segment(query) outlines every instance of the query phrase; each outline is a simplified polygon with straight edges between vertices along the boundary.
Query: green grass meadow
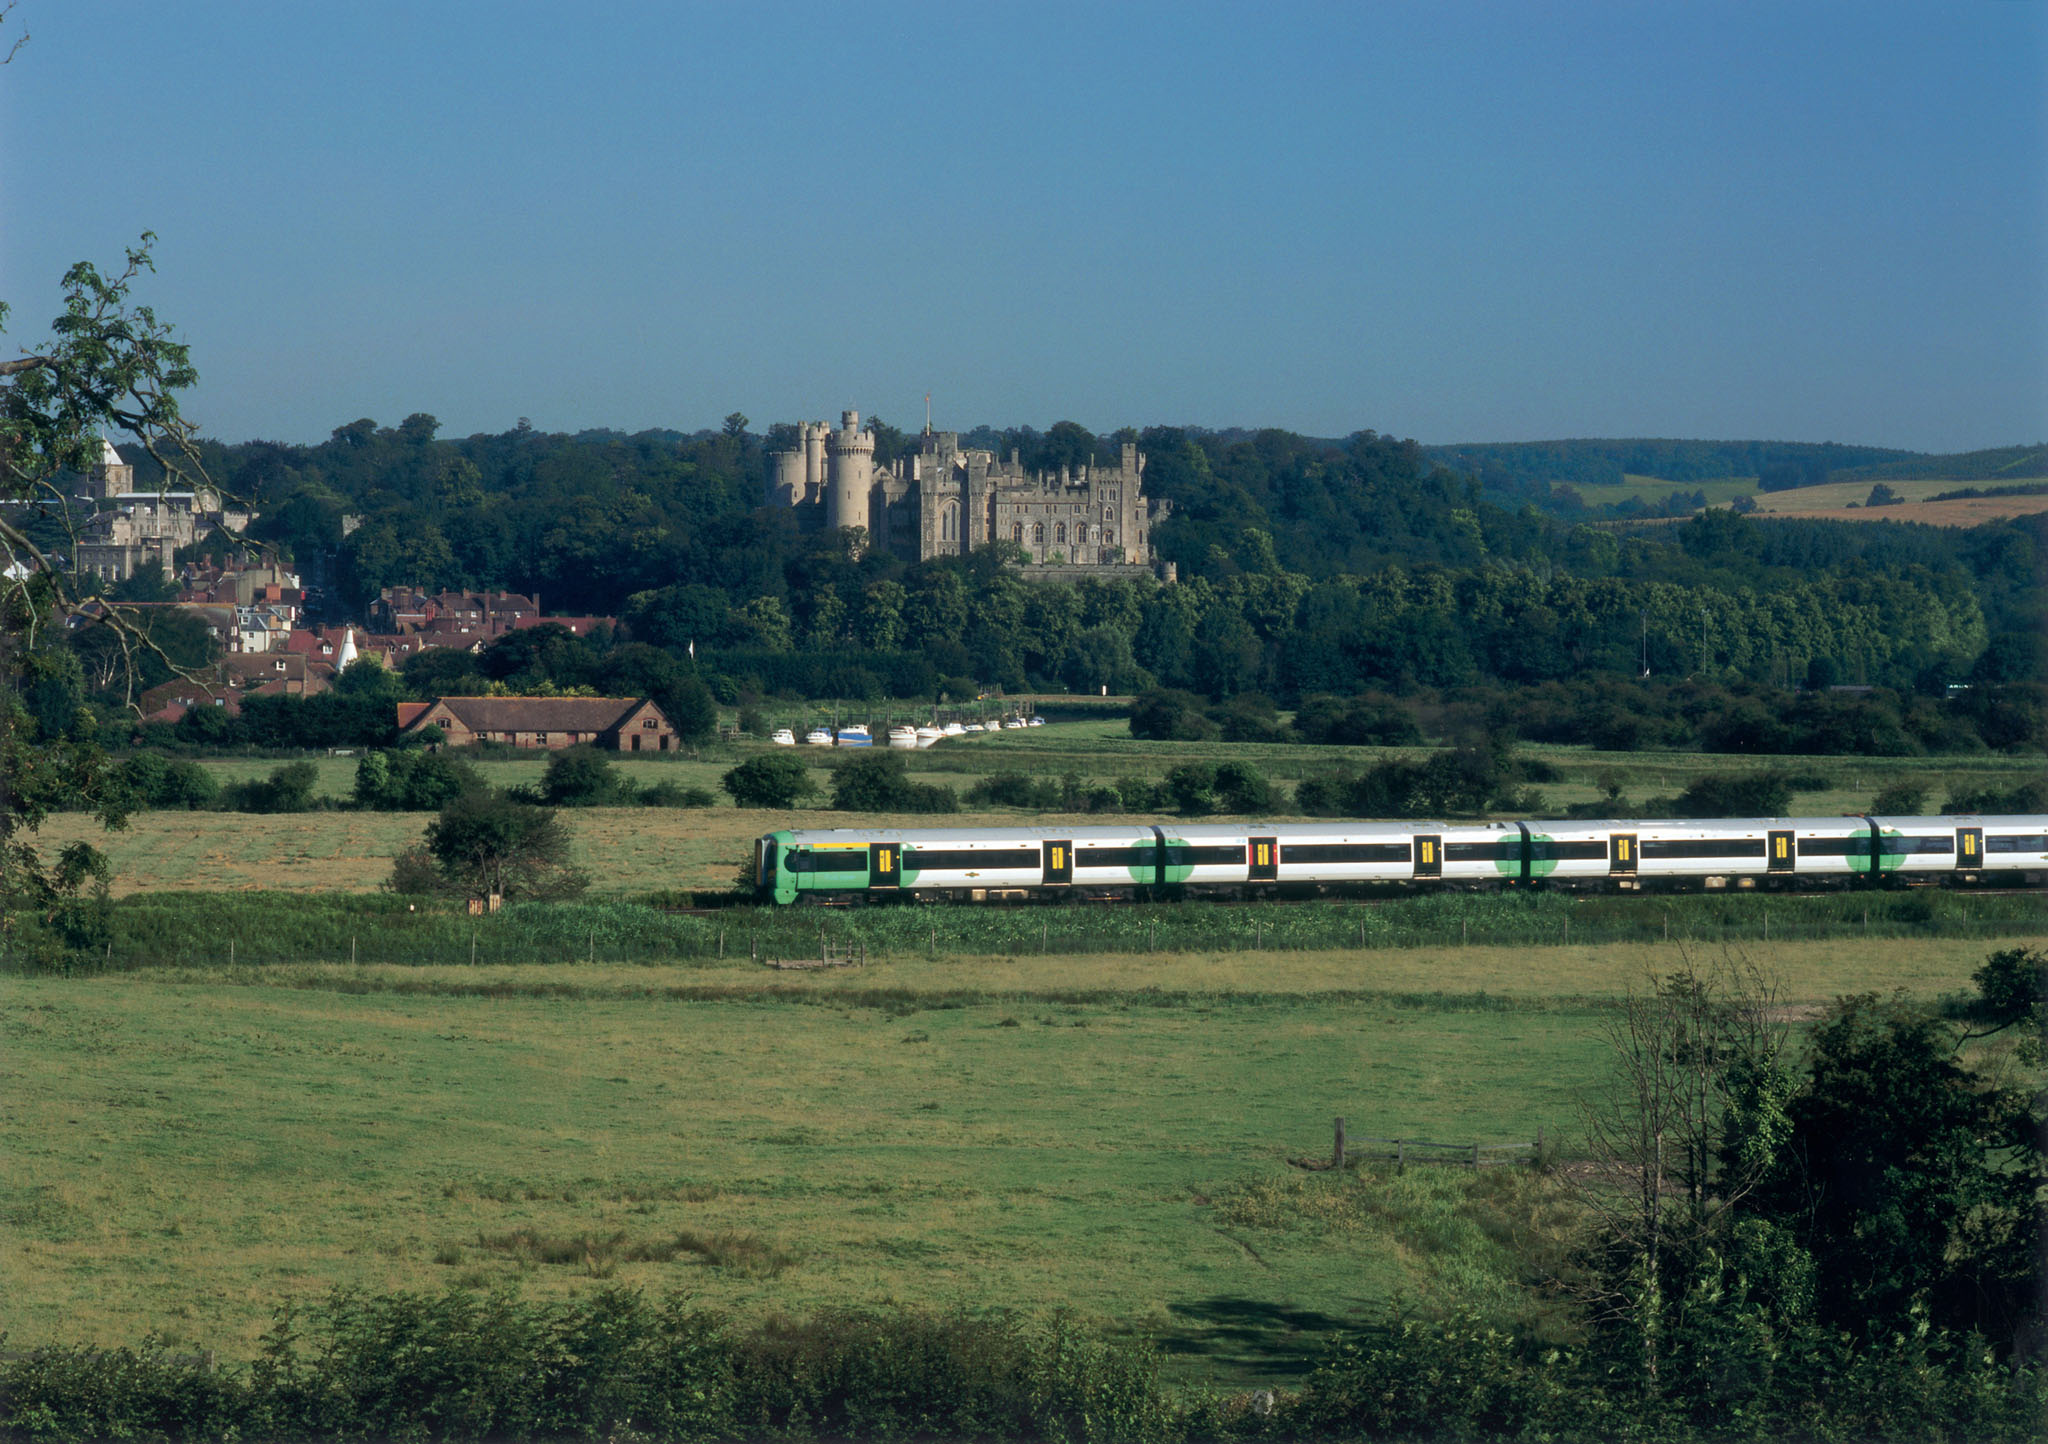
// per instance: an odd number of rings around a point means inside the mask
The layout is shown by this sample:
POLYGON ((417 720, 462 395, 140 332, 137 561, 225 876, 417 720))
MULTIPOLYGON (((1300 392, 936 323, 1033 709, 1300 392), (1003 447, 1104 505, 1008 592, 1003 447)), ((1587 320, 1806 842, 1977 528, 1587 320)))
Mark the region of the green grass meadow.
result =
MULTIPOLYGON (((1326 1155, 1336 1114, 1354 1134, 1502 1143, 1573 1134, 1581 1090, 1600 1075, 1613 998, 1651 974, 1718 958, 1693 945, 886 960, 835 974, 777 974, 744 962, 496 968, 315 965, 161 970, 76 978, 0 976, 0 1195, 8 1344, 165 1340, 246 1358, 278 1302, 346 1286, 370 1290, 517 1287, 535 1297, 567 1296, 611 1279, 757 1317, 850 1305, 1073 1310, 1157 1340, 1178 1377, 1234 1385, 1297 1377, 1331 1330, 1369 1318, 1398 1298, 1541 1322, 1531 1267, 1558 1238, 1565 1209, 1549 1182, 1522 1169, 1302 1172, 1289 1159, 1326 1155)), ((1788 1017, 1849 989, 1959 992, 1986 949, 1981 941, 1881 939, 1776 945, 1788 1017)))

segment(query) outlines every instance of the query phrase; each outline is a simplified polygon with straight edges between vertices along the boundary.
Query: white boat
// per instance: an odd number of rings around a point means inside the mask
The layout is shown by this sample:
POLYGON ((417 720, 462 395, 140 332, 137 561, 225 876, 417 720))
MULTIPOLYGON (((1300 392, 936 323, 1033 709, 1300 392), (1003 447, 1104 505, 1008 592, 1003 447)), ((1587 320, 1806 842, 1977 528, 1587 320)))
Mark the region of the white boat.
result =
POLYGON ((916 745, 920 748, 927 748, 934 745, 946 735, 943 730, 935 726, 925 726, 915 729, 916 745))
POLYGON ((896 749, 913 750, 918 747, 918 731, 914 726, 899 725, 891 728, 887 735, 887 744, 889 748, 896 749))
POLYGON ((942 730, 944 736, 957 737, 964 735, 967 729, 963 724, 956 721, 945 724, 942 730))
POLYGON ((1044 719, 1036 714, 1027 719, 1027 725, 1031 727, 1036 727, 1044 725, 1044 719))
POLYGON ((978 722, 966 724, 965 728, 965 732, 971 734, 984 732, 986 729, 982 723, 978 722))
POLYGON ((1025 728, 1027 724, 1022 718, 1016 718, 1012 717, 1003 723, 1004 730, 1021 730, 1025 728))
POLYGON ((788 728, 780 728, 773 733, 770 740, 773 745, 782 746, 796 746, 797 742, 793 731, 788 728))
POLYGON ((806 735, 805 740, 807 745, 828 747, 833 745, 833 737, 830 731, 821 726, 810 729, 806 735))
POLYGON ((850 724, 837 730, 837 746, 863 748, 872 746, 872 738, 867 726, 859 724, 850 724))

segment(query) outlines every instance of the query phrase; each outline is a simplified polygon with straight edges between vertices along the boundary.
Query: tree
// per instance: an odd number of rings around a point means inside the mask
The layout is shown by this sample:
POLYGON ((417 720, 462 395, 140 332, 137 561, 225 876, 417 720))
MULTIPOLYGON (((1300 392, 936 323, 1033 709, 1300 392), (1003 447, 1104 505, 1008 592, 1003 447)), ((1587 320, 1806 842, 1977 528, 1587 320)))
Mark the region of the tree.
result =
POLYGON ((855 755, 834 770, 831 805, 835 810, 862 812, 943 813, 957 811, 957 797, 951 788, 917 783, 910 779, 904 757, 895 751, 872 751, 855 755))
MULTIPOLYGON (((85 471, 98 460, 107 430, 132 435, 169 478, 204 477, 190 430, 178 410, 178 395, 198 380, 187 349, 147 306, 133 305, 130 291, 143 272, 151 270, 152 235, 145 232, 120 271, 107 275, 87 261, 76 264, 63 276, 63 311, 52 323, 49 343, 0 365, 0 500, 15 504, 0 513, 0 543, 28 572, 0 585, 0 773, 0 897, 37 903, 79 896, 79 889, 106 875, 106 860, 88 844, 79 843, 73 863, 48 874, 22 834, 34 832, 53 806, 86 803, 109 828, 121 826, 129 793, 108 784, 104 756, 91 741, 74 735, 43 736, 15 687, 23 654, 41 636, 57 634, 81 601, 75 584, 31 533, 63 536, 69 549, 78 532, 65 475, 85 471)), ((121 613, 108 610, 98 624, 120 634, 123 659, 154 652, 150 641, 121 613)), ((9 308, 0 300, 0 330, 9 308)))
POLYGON ((485 792, 466 794, 447 805, 426 831, 425 847, 437 866, 445 887, 475 895, 497 894, 507 898, 556 898, 579 895, 588 885, 588 876, 572 866, 570 834, 552 810, 485 792))
POLYGON ((739 411, 735 411, 724 417, 722 425, 722 433, 726 438, 739 439, 746 435, 750 424, 750 419, 739 411))
POLYGON ((721 778, 721 785, 740 808, 778 809, 796 806, 816 793, 816 784, 800 758, 784 754, 774 754, 751 759, 727 771, 721 778))
POLYGON ((577 748, 558 753, 549 760, 539 788, 541 799, 552 806, 596 806, 626 804, 636 800, 636 790, 631 782, 619 774, 610 762, 591 749, 577 748))

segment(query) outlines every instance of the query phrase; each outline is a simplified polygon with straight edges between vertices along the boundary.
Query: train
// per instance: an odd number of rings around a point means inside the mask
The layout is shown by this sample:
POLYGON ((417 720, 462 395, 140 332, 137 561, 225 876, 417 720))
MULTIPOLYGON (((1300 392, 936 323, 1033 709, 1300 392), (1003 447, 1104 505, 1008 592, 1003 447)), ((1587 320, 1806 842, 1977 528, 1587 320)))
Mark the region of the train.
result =
POLYGON ((758 898, 772 905, 905 901, 990 903, 1072 898, 1127 899, 1305 897, 1419 888, 1556 888, 1615 891, 1797 888, 1862 885, 2041 885, 2048 880, 2048 815, 1910 817, 1855 815, 1831 817, 1641 820, 1527 820, 1491 822, 1133 823, 1077 828, 935 828, 782 830, 757 839, 752 868, 758 898))

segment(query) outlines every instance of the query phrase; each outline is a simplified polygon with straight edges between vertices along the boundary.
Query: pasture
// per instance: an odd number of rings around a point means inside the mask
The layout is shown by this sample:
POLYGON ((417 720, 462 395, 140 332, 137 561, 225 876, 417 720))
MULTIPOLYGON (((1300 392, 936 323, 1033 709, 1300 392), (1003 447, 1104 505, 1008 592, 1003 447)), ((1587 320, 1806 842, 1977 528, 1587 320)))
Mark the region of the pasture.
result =
MULTIPOLYGON (((859 972, 791 977, 741 963, 484 969, 315 966, 165 970, 84 978, 0 977, 0 1139, 10 1346, 56 1341, 131 1342, 153 1329, 175 1344, 248 1356, 278 1302, 344 1285, 371 1290, 515 1287, 557 1297, 612 1279, 757 1317, 855 1304, 1074 1310, 1159 1340, 1182 1377, 1236 1384, 1296 1376, 1324 1333, 1401 1297, 1541 1322, 1530 1270, 1555 1243, 1568 1211, 1546 1182, 1519 1170, 1302 1173, 1288 1159, 1326 1154, 1333 1114, 1361 1134, 1504 1143, 1575 1131, 1580 1090, 1600 1075, 1612 999, 1650 974, 1716 957, 1658 943, 1579 948, 884 959, 859 972)), ((1962 991, 1985 943, 1883 939, 1773 945, 1788 1018, 1847 990, 1962 991)))
MULTIPOLYGON (((286 815, 138 813, 125 831, 105 835, 83 814, 54 817, 38 836, 46 855, 79 838, 95 841, 114 860, 116 895, 155 890, 342 892, 373 890, 388 876, 392 859, 421 838, 430 815, 341 811, 286 815)), ((753 839, 777 827, 842 825, 848 816, 819 806, 775 813, 737 810, 717 786, 723 772, 743 759, 776 750, 761 742, 718 743, 693 758, 623 758, 615 765, 641 786, 664 780, 712 790, 718 802, 708 809, 606 808, 564 810, 579 859, 603 894, 728 888, 753 839)), ((1616 781, 1633 802, 1677 794, 1701 775, 1776 767, 1826 783, 1794 798, 1796 813, 1831 815, 1865 810, 1879 790, 1897 780, 1923 786, 1933 807, 1953 789, 2015 785, 2035 774, 2039 759, 1988 755, 1909 758, 1797 757, 1750 759, 1681 752, 1598 752, 1579 747, 1531 746, 1524 753, 1556 768, 1562 780, 1534 786, 1551 810, 1600 798, 1602 780, 1616 781)), ((1339 765, 1365 766, 1383 754, 1421 755, 1422 750, 1211 742, 1156 743, 1132 738, 1123 719, 1059 722, 1035 729, 969 736, 906 755, 914 778, 965 792, 983 776, 1008 771, 1053 778, 1071 774, 1088 787, 1130 776, 1156 780, 1178 763, 1240 761, 1289 786, 1339 765)), ((534 785, 545 767, 544 757, 485 757, 477 765, 493 786, 534 785)), ((319 758, 316 795, 340 803, 352 792, 355 757, 319 758)), ((1013 824, 1061 815, 969 808, 943 825, 1013 824)), ((276 759, 236 758, 205 762, 224 782, 269 774, 276 759)), ((813 769, 824 801, 835 752, 801 747, 795 754, 813 769)), ((1075 815, 1063 819, 1073 827, 1120 820, 1114 815, 1075 815)))

